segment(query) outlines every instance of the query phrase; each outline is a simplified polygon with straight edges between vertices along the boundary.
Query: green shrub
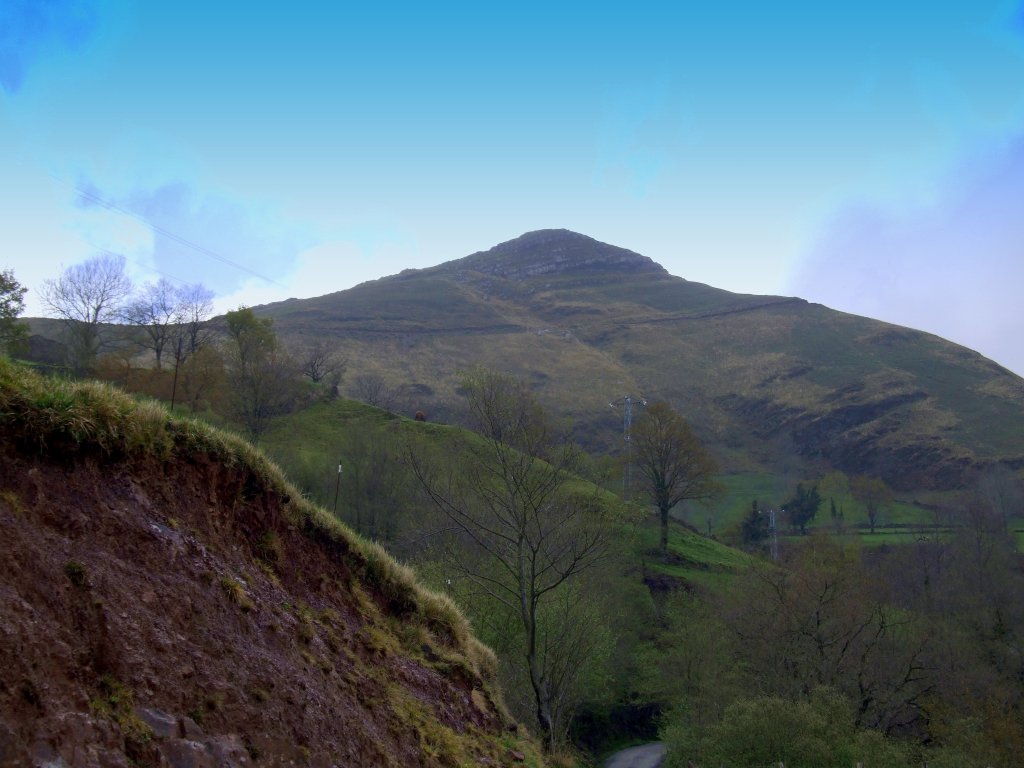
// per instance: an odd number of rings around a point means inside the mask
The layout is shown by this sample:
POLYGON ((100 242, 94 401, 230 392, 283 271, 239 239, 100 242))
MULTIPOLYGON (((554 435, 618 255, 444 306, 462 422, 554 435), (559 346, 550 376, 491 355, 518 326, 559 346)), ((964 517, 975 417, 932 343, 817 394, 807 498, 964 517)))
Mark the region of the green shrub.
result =
POLYGON ((70 560, 65 564, 63 569, 64 573, 74 586, 78 588, 84 587, 87 583, 88 575, 84 565, 74 560, 70 560))
POLYGON ((774 766, 782 763, 788 768, 849 768, 859 762, 872 768, 904 768, 913 765, 911 749, 876 732, 856 732, 852 708, 846 699, 830 689, 817 689, 809 698, 792 701, 776 697, 740 698, 726 708, 720 721, 706 729, 698 730, 681 719, 666 728, 662 736, 668 744, 667 768, 685 767, 690 760, 699 765, 718 766, 722 768, 746 768, 750 766, 774 766))

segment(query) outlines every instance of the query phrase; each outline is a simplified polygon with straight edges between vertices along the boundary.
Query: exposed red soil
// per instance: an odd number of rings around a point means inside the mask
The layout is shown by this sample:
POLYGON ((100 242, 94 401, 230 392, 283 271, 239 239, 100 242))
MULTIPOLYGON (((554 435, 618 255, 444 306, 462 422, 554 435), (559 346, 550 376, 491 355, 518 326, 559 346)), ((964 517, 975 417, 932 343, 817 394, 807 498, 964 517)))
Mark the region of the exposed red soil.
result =
POLYGON ((97 453, 75 451, 58 457, 22 451, 0 434, 0 766, 117 766, 140 765, 187 767, 262 765, 416 766, 454 764, 443 747, 445 734, 478 734, 480 747, 470 749, 479 764, 496 765, 507 759, 496 744, 504 726, 480 679, 432 638, 426 643, 389 611, 384 598, 355 583, 344 542, 314 541, 287 520, 276 493, 262 489, 245 467, 227 467, 201 456, 164 463, 152 458, 110 460, 97 453))

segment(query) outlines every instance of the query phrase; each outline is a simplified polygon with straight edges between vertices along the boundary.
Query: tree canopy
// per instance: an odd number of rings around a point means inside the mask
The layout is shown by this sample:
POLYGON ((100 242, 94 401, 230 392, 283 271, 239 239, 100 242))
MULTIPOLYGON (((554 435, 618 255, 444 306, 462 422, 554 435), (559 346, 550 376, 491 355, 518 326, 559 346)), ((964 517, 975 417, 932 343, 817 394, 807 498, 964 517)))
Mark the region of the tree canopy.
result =
POLYGON ((294 404, 297 394, 295 383, 296 367, 279 346, 277 336, 272 327, 272 319, 257 317, 251 308, 240 308, 225 314, 229 339, 228 348, 229 378, 235 415, 245 426, 254 440, 258 440, 272 417, 288 412, 294 404))
POLYGON ((579 451, 559 434, 525 383, 506 375, 478 369, 467 374, 462 383, 471 421, 483 438, 468 445, 458 466, 432 461, 428 455, 412 450, 409 463, 429 498, 458 534, 448 551, 448 559, 477 595, 486 596, 492 611, 501 612, 518 641, 523 677, 532 691, 532 708, 543 739, 552 747, 565 735, 574 683, 597 635, 587 616, 587 602, 576 581, 606 556, 610 543, 605 507, 599 499, 573 489, 571 472, 576 468, 579 451))
POLYGON ((24 310, 24 296, 27 290, 19 284, 11 270, 2 270, 0 274, 0 351, 12 349, 27 337, 28 332, 26 324, 17 322, 18 318, 24 310))
POLYGON ((716 479, 719 469, 717 463, 707 451, 686 420, 674 411, 668 403, 661 401, 651 405, 635 424, 632 437, 636 461, 644 479, 644 491, 658 509, 661 517, 661 549, 667 551, 669 511, 683 500, 708 500, 720 495, 722 488, 716 479))
POLYGON ((820 508, 822 501, 816 485, 809 486, 799 483, 793 496, 785 503, 784 507, 793 526, 800 529, 801 534, 806 534, 806 527, 816 516, 820 508))
POLYGON ((101 254, 81 263, 67 268, 57 278, 46 281, 41 293, 43 301, 54 316, 64 321, 73 362, 81 370, 91 369, 102 343, 99 326, 119 320, 123 306, 132 291, 132 284, 125 271, 125 260, 123 256, 111 254, 101 254))
POLYGON ((874 533, 879 513, 885 505, 892 500, 892 491, 881 478, 866 476, 857 476, 850 485, 852 494, 865 505, 870 531, 874 533))

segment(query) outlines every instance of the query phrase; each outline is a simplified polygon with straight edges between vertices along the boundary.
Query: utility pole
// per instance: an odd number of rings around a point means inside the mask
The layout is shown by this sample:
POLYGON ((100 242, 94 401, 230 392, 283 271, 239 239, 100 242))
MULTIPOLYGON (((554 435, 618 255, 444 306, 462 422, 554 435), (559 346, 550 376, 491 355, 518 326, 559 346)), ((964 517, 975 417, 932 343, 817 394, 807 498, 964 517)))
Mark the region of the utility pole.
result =
POLYGON ((337 511, 338 501, 340 489, 340 484, 343 470, 341 462, 339 461, 337 469, 336 491, 334 501, 334 513, 337 517, 337 511))
POLYGON ((648 404, 645 399, 628 394, 608 404, 611 408, 623 407, 623 429, 626 457, 626 466, 623 481, 624 496, 628 499, 631 495, 632 487, 631 479, 632 465, 631 430, 633 410, 634 406, 644 407, 648 404))
POLYGON ((778 540, 776 520, 776 510, 773 508, 769 508, 769 527, 771 555, 773 562, 778 562, 778 540))

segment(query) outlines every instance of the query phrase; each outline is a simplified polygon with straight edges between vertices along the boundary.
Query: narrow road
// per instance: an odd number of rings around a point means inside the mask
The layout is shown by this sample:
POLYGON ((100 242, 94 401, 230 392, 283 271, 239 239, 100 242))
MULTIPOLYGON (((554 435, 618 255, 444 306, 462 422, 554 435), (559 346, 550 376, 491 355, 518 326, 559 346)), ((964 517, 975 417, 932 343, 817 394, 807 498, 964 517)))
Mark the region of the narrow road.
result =
POLYGON ((659 768, 662 763, 666 749, 665 744, 658 742, 651 743, 623 750, 614 754, 605 761, 605 768, 659 768))

